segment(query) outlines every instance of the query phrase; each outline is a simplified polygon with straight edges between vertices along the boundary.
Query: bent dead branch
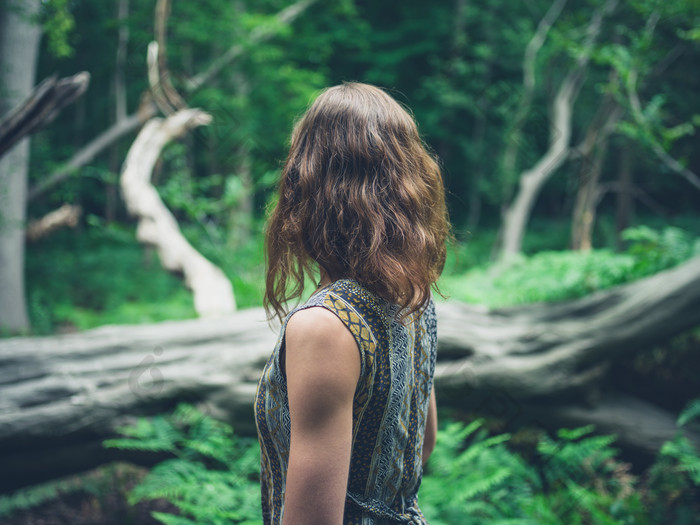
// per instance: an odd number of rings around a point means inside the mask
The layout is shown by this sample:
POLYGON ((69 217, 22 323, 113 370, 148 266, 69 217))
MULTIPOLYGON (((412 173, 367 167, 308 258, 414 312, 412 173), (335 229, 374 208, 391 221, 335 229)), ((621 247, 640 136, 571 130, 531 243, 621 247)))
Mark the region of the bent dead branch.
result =
POLYGON ((82 72, 72 76, 59 79, 55 76, 49 77, 36 86, 22 104, 0 120, 0 157, 23 138, 38 131, 54 120, 61 110, 74 101, 85 92, 89 84, 90 76, 87 72, 82 72))
MULTIPOLYGON (((52 188, 66 180, 74 173, 118 140, 141 127, 146 121, 157 114, 158 107, 148 98, 140 106, 136 112, 118 121, 80 149, 65 164, 30 188, 28 192, 28 201, 36 200, 52 188)), ((302 0, 280 11, 276 16, 277 23, 253 31, 250 35, 250 44, 258 44, 272 39, 279 33, 280 29, 292 23, 317 0, 302 0)), ((191 94, 200 89, 209 82, 225 67, 242 55, 246 47, 236 42, 227 51, 204 71, 186 82, 184 88, 185 94, 191 94)))
POLYGON ((209 115, 197 109, 185 109, 173 114, 166 119, 151 119, 140 132, 128 153, 120 179, 121 187, 127 210, 138 219, 137 239, 156 248, 162 265, 170 271, 183 274, 187 286, 194 292, 194 308, 201 317, 231 314, 236 309, 232 285, 222 271, 193 248, 181 233, 176 221, 161 199, 157 191, 150 182, 153 168, 164 146, 170 141, 182 135, 190 128, 207 124, 212 120, 209 115))

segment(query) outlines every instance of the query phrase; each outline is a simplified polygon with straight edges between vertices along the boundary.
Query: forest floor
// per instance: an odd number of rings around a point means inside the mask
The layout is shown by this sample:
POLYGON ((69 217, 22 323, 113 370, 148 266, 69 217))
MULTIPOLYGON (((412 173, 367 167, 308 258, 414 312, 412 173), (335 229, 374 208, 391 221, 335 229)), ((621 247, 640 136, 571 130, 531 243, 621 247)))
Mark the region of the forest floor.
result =
POLYGON ((104 467, 100 467, 89 472, 71 477, 66 484, 75 485, 76 489, 59 493, 57 497, 48 500, 41 504, 25 510, 19 510, 1 520, 4 525, 158 525, 162 523, 151 516, 152 511, 175 513, 175 507, 164 500, 143 501, 130 506, 127 493, 147 475, 148 469, 125 463, 119 463, 104 467))

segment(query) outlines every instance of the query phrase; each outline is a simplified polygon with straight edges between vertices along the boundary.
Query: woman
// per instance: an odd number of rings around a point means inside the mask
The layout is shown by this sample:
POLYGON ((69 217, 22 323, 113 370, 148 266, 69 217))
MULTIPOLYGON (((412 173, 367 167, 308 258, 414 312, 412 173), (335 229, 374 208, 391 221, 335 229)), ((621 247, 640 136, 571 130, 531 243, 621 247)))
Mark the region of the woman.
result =
POLYGON ((266 524, 341 524, 426 523, 416 500, 424 465, 435 443, 437 419, 433 381, 437 337, 435 312, 430 290, 442 271, 449 232, 442 179, 437 164, 423 146, 413 119, 396 101, 374 85, 347 83, 324 90, 293 129, 290 151, 280 181, 279 200, 270 219, 266 240, 267 269, 265 307, 283 322, 279 339, 258 386, 255 408, 260 444, 263 518, 266 524), (319 287, 309 300, 287 315, 283 304, 303 294, 305 278, 320 275, 319 287))

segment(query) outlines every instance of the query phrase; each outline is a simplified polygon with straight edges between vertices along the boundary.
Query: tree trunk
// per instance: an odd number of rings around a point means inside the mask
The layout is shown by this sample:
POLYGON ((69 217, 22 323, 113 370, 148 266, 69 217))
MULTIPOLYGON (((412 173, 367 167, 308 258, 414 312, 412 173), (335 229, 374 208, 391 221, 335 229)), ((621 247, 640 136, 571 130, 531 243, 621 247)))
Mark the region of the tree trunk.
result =
POLYGON ((27 95, 21 104, 0 118, 0 157, 25 137, 37 132, 54 120, 63 107, 71 103, 85 91, 89 83, 90 75, 85 71, 69 77, 58 79, 55 75, 44 80, 27 95))
POLYGON ((549 126, 549 148, 534 166, 520 174, 518 191, 514 199, 504 212, 500 256, 500 260, 505 260, 520 252, 526 226, 536 199, 545 183, 568 158, 570 151, 569 143, 572 130, 572 111, 596 41, 601 30, 603 19, 617 6, 617 0, 606 0, 604 4, 594 12, 588 25, 586 39, 575 66, 563 80, 560 85, 552 105, 552 120, 549 126))
MULTIPOLYGON (((238 433, 253 433, 252 404, 259 374, 275 343, 277 328, 269 329, 262 309, 249 309, 218 319, 201 319, 136 326, 109 326, 77 334, 47 337, 5 339, 0 342, 0 456, 5 490, 52 476, 78 471, 119 457, 119 452, 100 449, 99 441, 114 434, 115 427, 132 420, 134 416, 162 413, 182 401, 201 404, 215 415, 231 421, 238 433)), ((646 279, 577 300, 554 304, 539 304, 492 311, 454 302, 438 303, 439 340, 436 380, 439 403, 508 420, 507 424, 551 424, 551 418, 577 424, 595 422, 607 431, 619 433, 622 445, 631 445, 652 454, 675 432, 674 416, 649 404, 611 391, 602 396, 599 390, 610 360, 640 351, 700 323, 700 257, 681 266, 646 279)))
POLYGON ((592 234, 595 221, 596 208, 600 197, 599 181, 602 170, 602 166, 607 152, 608 139, 606 137, 599 146, 595 148, 591 155, 584 158, 579 169, 579 185, 574 206, 572 224, 571 249, 579 251, 590 251, 592 247, 592 234))
POLYGON ((618 179, 619 189, 617 194, 616 211, 616 228, 615 230, 616 244, 619 250, 623 248, 622 232, 628 228, 632 223, 632 219, 634 214, 634 202, 632 193, 633 189, 633 160, 629 143, 625 142, 620 149, 619 158, 620 158, 618 179))
POLYGON ((151 174, 163 148, 169 141, 182 135, 191 127, 208 124, 212 117, 196 109, 186 109, 173 114, 165 120, 154 118, 145 125, 129 150, 121 177, 121 188, 128 211, 138 218, 137 237, 140 242, 156 247, 163 267, 184 276, 186 286, 193 291, 195 309, 200 316, 215 316, 229 314, 235 310, 235 300, 231 284, 221 270, 205 258, 191 246, 181 233, 174 217, 163 203, 151 182, 151 174))
POLYGON ((537 56, 552 26, 555 22, 566 4, 568 0, 554 0, 539 23, 536 32, 529 41, 526 47, 523 60, 523 92, 514 115, 512 124, 507 134, 507 140, 502 158, 501 169, 504 180, 504 198, 508 200, 512 198, 512 185, 516 175, 515 171, 518 158, 523 146, 523 128, 530 114, 535 91, 536 74, 535 73, 537 56))
MULTIPOLYGON (((25 138, 0 159, 0 331, 21 332, 29 329, 24 286, 24 246, 26 211, 27 178, 29 159, 29 139, 25 138)), ((0 117, 19 105, 34 85, 36 64, 40 37, 40 27, 31 20, 39 11, 39 0, 6 0, 0 10, 0 117)))
MULTIPOLYGON (((243 139, 233 146, 235 153, 233 157, 235 164, 235 175, 231 175, 239 178, 241 191, 240 189, 237 200, 230 210, 227 223, 228 237, 227 247, 231 250, 238 250, 247 244, 252 236, 255 190, 253 176, 253 161, 250 141, 243 139)), ((232 74, 237 97, 248 100, 251 92, 251 88, 249 80, 244 72, 236 72, 232 74)), ((244 9, 240 4, 236 4, 240 14, 244 14, 244 9)))
MULTIPOLYGON (((126 77, 125 73, 126 65, 127 49, 129 38, 128 16, 129 12, 129 0, 116 0, 117 21, 119 25, 115 61, 115 68, 112 82, 115 102, 114 121, 113 125, 121 125, 127 118, 127 100, 126 77)), ((118 200, 118 194, 116 181, 108 180, 105 184, 105 208, 104 215, 106 220, 109 224, 115 220, 118 200)), ((118 174, 122 160, 117 141, 111 147, 109 165, 111 173, 118 174)))

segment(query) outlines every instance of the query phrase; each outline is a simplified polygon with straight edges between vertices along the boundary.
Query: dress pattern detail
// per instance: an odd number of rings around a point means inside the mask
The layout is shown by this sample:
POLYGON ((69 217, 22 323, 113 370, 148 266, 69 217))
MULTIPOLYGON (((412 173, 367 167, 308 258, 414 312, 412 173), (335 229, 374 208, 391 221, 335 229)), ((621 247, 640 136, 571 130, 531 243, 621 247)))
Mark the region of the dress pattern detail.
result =
POLYGON ((398 320, 399 307, 375 295, 353 280, 346 279, 337 281, 315 293, 308 301, 290 312, 283 323, 275 348, 264 369, 256 393, 255 414, 261 451, 261 481, 263 520, 266 525, 279 525, 282 520, 291 428, 286 383, 280 360, 288 319, 299 310, 312 307, 323 307, 335 314, 355 337, 361 359, 360 377, 353 401, 353 440, 344 521, 348 525, 427 524, 418 506, 417 495, 422 476, 422 451, 426 419, 436 360, 437 338, 437 323, 432 299, 422 311, 408 316, 402 322, 398 320))

